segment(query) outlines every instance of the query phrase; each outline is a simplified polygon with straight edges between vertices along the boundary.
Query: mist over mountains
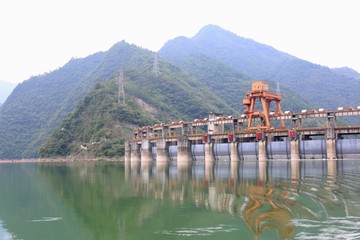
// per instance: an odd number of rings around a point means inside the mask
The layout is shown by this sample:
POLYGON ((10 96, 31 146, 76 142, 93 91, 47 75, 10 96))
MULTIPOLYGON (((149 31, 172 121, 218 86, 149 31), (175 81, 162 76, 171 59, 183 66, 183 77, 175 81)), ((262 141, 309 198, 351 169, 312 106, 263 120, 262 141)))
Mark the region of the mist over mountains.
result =
POLYGON ((116 44, 107 51, 95 53, 85 58, 71 60, 61 68, 47 74, 33 77, 17 86, 0 110, 0 159, 6 159, 38 157, 41 149, 42 156, 56 156, 83 155, 111 157, 121 155, 123 141, 131 132, 134 127, 168 121, 189 120, 206 117, 209 112, 222 112, 226 114, 238 116, 242 113, 242 100, 246 91, 250 89, 251 81, 256 80, 268 81, 275 92, 276 82, 280 83, 283 100, 282 105, 284 110, 299 111, 304 108, 316 108, 320 107, 332 109, 338 106, 358 106, 360 102, 359 73, 347 68, 331 69, 306 61, 250 39, 243 38, 214 25, 204 26, 193 38, 179 37, 168 41, 157 54, 123 41, 116 44), (124 75, 125 104, 118 101, 118 77, 121 69, 124 75))

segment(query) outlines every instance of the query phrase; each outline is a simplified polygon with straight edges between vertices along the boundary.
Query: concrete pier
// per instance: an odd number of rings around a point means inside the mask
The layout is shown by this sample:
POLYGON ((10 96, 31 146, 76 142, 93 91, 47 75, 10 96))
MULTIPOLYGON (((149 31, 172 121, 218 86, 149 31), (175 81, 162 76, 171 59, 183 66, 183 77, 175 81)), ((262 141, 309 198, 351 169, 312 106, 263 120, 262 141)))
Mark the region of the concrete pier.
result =
POLYGON ((156 140, 156 161, 157 163, 161 162, 165 162, 169 161, 169 155, 167 143, 165 139, 163 138, 161 138, 156 140))
POLYGON ((177 154, 177 160, 178 164, 183 164, 183 165, 189 162, 192 162, 191 151, 191 143, 187 137, 183 136, 183 137, 177 139, 177 147, 178 145, 177 154))
POLYGON ((262 140, 258 141, 258 160, 261 161, 266 161, 268 159, 267 154, 266 140, 262 140))
POLYGON ((238 162, 239 160, 238 145, 238 143, 236 142, 230 142, 230 158, 231 162, 238 162))
POLYGON ((299 140, 291 140, 290 143, 290 159, 293 160, 298 160, 300 159, 299 144, 299 140))
POLYGON ((204 145, 205 157, 205 162, 214 162, 215 160, 215 158, 213 148, 213 143, 209 142, 204 143, 205 147, 204 145))
POLYGON ((142 164, 144 162, 152 162, 152 149, 150 141, 147 139, 145 139, 141 141, 141 149, 140 147, 141 160, 142 164))
POLYGON ((141 161, 140 148, 139 144, 136 143, 138 142, 132 142, 130 148, 131 149, 130 158, 131 163, 136 163, 141 161))
POLYGON ((327 139, 326 142, 326 149, 327 153, 326 155, 327 159, 335 159, 337 158, 336 151, 336 140, 334 139, 327 139))
POLYGON ((131 146, 129 141, 125 141, 125 157, 124 155, 125 159, 125 163, 129 163, 131 159, 131 146))

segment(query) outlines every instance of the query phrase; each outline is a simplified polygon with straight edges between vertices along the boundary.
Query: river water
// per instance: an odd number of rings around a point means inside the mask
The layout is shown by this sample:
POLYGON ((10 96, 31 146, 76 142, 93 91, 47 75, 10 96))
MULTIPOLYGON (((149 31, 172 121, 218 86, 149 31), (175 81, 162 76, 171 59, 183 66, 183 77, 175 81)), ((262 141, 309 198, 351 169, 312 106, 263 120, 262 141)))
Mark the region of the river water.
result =
POLYGON ((0 240, 6 240, 77 239, 75 240, 108 239, 225 239, 360 239, 360 160, 307 160, 299 161, 243 162, 239 163, 221 162, 211 164, 198 161, 191 164, 134 164, 130 165, 119 162, 28 163, 0 163, 0 240))

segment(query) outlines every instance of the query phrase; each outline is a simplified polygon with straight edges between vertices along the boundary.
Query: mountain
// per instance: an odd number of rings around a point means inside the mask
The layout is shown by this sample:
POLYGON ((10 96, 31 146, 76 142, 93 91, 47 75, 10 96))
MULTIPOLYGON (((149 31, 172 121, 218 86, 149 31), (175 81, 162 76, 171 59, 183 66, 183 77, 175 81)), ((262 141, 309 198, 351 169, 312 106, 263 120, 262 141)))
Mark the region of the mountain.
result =
POLYGON ((11 93, 16 86, 16 84, 7 82, 5 81, 0 80, 0 106, 5 102, 7 98, 11 93))
POLYGON ((137 47, 121 41, 106 52, 99 52, 82 59, 72 59, 64 66, 50 73, 30 78, 17 86, 4 105, 0 108, 0 141, 0 158, 11 158, 34 157, 38 156, 38 148, 42 144, 53 129, 60 124, 65 117, 69 114, 83 97, 97 82, 105 81, 114 75, 120 68, 124 68, 128 65, 134 62, 133 57, 137 51, 144 52, 137 47))
POLYGON ((0 110, 0 158, 26 158, 39 156, 39 149, 55 128, 59 126, 62 122, 75 108, 80 102, 98 83, 113 79, 118 74, 119 69, 123 69, 127 79, 125 84, 126 94, 132 96, 142 105, 159 112, 157 120, 167 121, 175 119, 206 116, 209 111, 217 111, 224 110, 232 114, 232 109, 220 98, 212 93, 205 84, 173 65, 161 60, 158 61, 158 68, 161 73, 158 77, 153 72, 155 53, 139 47, 121 42, 116 44, 106 52, 99 52, 82 59, 72 59, 63 67, 50 73, 34 77, 18 85, 7 101, 0 110))
POLYGON ((210 112, 217 112, 224 111, 230 114, 236 113, 224 100, 212 93, 204 83, 178 68, 162 60, 158 60, 158 71, 153 71, 154 54, 143 55, 139 60, 143 64, 129 66, 123 74, 124 79, 125 102, 121 97, 119 102, 118 78, 114 77, 103 83, 97 83, 92 91, 83 98, 75 109, 51 135, 41 148, 40 153, 42 157, 48 157, 74 155, 78 156, 82 155, 96 157, 112 157, 122 155, 124 150, 123 146, 125 138, 132 134, 132 130, 138 126, 152 125, 156 123, 183 120, 187 121, 196 118, 204 117, 210 112))
MULTIPOLYGON (((167 122, 205 117, 210 112, 220 112, 231 115, 239 116, 242 112, 242 100, 246 92, 250 89, 251 83, 250 78, 226 65, 211 59, 196 57, 176 66, 170 64, 162 59, 158 60, 157 72, 151 66, 154 62, 153 55, 149 55, 147 60, 142 59, 146 64, 129 69, 123 73, 126 78, 124 86, 127 100, 118 102, 118 93, 117 79, 113 78, 103 83, 97 83, 95 87, 79 104, 75 109, 52 134, 41 148, 40 153, 42 157, 65 156, 70 155, 100 157, 112 157, 122 155, 124 150, 123 146, 125 137, 131 135, 133 129, 137 126, 144 126, 162 122, 167 122)), ((309 105, 290 89, 284 89, 284 106, 293 109, 300 109, 309 105)), ((272 88, 276 87, 275 82, 270 82, 272 88)))
MULTIPOLYGON (((176 60, 168 59, 178 66, 187 71, 205 83, 211 91, 225 100, 227 104, 237 111, 239 116, 243 111, 242 101, 247 91, 251 90, 251 82, 255 79, 244 74, 236 69, 213 58, 211 58, 202 54, 193 54, 193 53, 182 59, 176 60)), ((308 102, 286 85, 281 85, 282 101, 283 109, 294 111, 299 111, 302 109, 312 107, 308 102)), ((270 90, 276 91, 277 83, 271 80, 266 80, 270 85, 270 90)))
POLYGON ((341 74, 329 68, 306 61, 277 50, 272 47, 236 35, 215 25, 209 25, 202 28, 196 35, 191 38, 180 37, 169 41, 160 49, 159 55, 175 64, 186 62, 195 56, 216 60, 254 79, 267 80, 271 80, 291 89, 301 96, 314 106, 330 109, 333 109, 339 106, 357 106, 360 102, 360 82, 355 80, 347 75, 341 74))

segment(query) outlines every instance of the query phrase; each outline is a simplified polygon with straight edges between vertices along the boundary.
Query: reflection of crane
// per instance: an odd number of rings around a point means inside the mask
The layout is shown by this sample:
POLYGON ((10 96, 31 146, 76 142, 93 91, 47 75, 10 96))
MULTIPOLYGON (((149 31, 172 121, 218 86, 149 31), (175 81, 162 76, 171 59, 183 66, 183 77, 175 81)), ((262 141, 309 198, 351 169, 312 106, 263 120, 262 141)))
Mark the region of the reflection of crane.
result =
MULTIPOLYGON (((248 118, 248 129, 263 130, 267 130, 272 127, 269 118, 269 113, 270 105, 271 101, 275 101, 277 109, 274 115, 282 115, 280 103, 281 98, 280 95, 281 94, 271 93, 268 90, 268 83, 260 81, 252 82, 252 90, 246 93, 246 97, 244 98, 243 103, 246 107, 245 112, 248 118), (252 122, 254 117, 260 117, 261 121, 260 126, 252 126, 252 122), (255 110, 255 103, 257 98, 259 99, 262 105, 263 110, 255 110)), ((280 119, 281 128, 285 127, 283 119, 280 119)))
POLYGON ((288 197, 286 191, 282 192, 280 196, 274 193, 274 189, 271 187, 265 187, 261 186, 249 185, 247 190, 249 198, 249 200, 244 210, 244 217, 245 221, 250 229, 254 232, 257 238, 261 234, 268 228, 275 229, 280 239, 288 239, 294 236, 295 230, 295 226, 291 221, 293 217, 291 213, 283 204, 288 197))

